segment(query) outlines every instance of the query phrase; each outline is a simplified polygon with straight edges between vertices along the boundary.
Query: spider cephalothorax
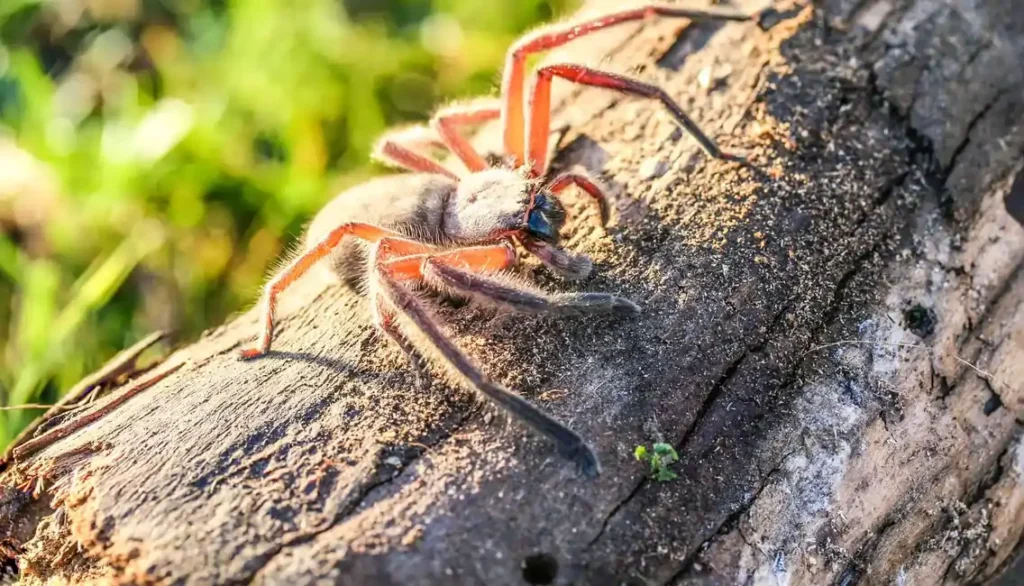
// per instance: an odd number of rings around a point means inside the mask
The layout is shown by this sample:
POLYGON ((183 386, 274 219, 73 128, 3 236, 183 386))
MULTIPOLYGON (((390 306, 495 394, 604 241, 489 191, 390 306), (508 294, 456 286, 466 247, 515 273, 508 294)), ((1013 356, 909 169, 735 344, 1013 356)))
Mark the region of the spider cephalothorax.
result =
POLYGON ((552 64, 537 68, 527 100, 525 62, 529 55, 557 47, 585 34, 614 25, 658 15, 698 19, 747 20, 747 16, 732 13, 695 11, 671 6, 649 5, 541 29, 518 40, 508 52, 500 99, 446 107, 435 115, 429 127, 415 127, 388 133, 378 143, 376 156, 385 162, 415 173, 375 179, 338 195, 316 216, 305 238, 306 250, 265 285, 263 330, 257 347, 242 351, 243 358, 254 358, 271 350, 277 295, 320 260, 329 257, 332 270, 347 280, 365 282, 375 326, 402 348, 422 381, 425 360, 413 339, 428 345, 441 360, 471 386, 524 423, 553 440, 561 453, 592 477, 601 471, 596 454, 579 435, 514 393, 491 381, 451 340, 410 287, 418 284, 519 311, 570 314, 593 312, 635 313, 640 310, 631 301, 605 293, 548 294, 503 276, 502 272, 516 261, 516 242, 564 278, 581 279, 591 272, 591 260, 560 247, 559 234, 567 216, 558 196, 571 185, 589 194, 600 207, 602 223, 608 220, 609 208, 603 188, 583 171, 549 176, 547 159, 550 124, 550 87, 554 78, 658 100, 712 158, 739 160, 721 151, 662 89, 636 80, 576 64, 552 64), (501 118, 504 154, 488 160, 459 131, 459 127, 501 118), (425 145, 440 145, 453 152, 466 169, 458 174, 418 150, 425 145))

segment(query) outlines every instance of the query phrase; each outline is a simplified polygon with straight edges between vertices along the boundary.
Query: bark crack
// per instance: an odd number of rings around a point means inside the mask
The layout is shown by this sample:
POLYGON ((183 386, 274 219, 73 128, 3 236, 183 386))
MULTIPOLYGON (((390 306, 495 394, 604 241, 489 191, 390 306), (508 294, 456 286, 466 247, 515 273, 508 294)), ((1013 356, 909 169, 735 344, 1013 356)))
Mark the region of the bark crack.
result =
POLYGON ((943 171, 947 178, 955 168, 960 156, 971 142, 970 137, 975 128, 1001 98, 1008 93, 1009 88, 1005 87, 999 89, 995 94, 980 110, 976 115, 972 117, 968 124, 961 140, 953 151, 949 162, 946 166, 943 171))
POLYGON ((802 449, 802 447, 797 447, 781 456, 773 468, 763 475, 761 483, 751 497, 745 501, 721 523, 713 534, 696 546, 691 554, 684 560, 681 568, 661 584, 666 585, 671 584, 682 578, 693 566, 703 550, 717 538, 730 532, 734 527, 742 541, 749 547, 757 551, 767 558, 768 556, 760 547, 752 543, 744 533, 741 522, 742 518, 753 506, 776 475, 782 472, 783 467, 789 458, 802 449))

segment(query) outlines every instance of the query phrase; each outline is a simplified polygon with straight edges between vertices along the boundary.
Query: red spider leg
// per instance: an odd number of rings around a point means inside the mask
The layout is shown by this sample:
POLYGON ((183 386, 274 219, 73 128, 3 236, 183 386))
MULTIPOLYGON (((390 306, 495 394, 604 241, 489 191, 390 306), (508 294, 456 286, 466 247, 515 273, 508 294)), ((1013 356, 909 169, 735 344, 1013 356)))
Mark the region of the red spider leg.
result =
POLYGON ((408 288, 395 278, 388 267, 375 264, 376 278, 380 292, 389 304, 408 318, 409 324, 435 348, 440 358, 456 372, 477 391, 530 427, 552 440, 562 455, 571 460, 588 476, 593 477, 600 473, 600 465, 596 455, 583 438, 518 395, 493 382, 455 345, 408 288))
MULTIPOLYGON (((485 271, 499 270, 512 264, 515 260, 514 251, 506 245, 490 245, 463 248, 444 252, 422 253, 427 248, 412 241, 391 238, 381 239, 371 254, 376 260, 374 264, 389 271, 398 280, 417 280, 423 278, 422 267, 426 258, 435 256, 443 262, 485 271)), ((424 389, 429 386, 426 362, 422 355, 395 322, 395 312, 384 303, 376 271, 369 278, 369 295, 372 301, 374 324, 398 346, 408 359, 415 373, 418 388, 424 389)))
POLYGON ((430 131, 422 127, 413 127, 406 129, 385 133, 377 142, 372 157, 384 163, 414 172, 423 172, 443 175, 458 181, 458 176, 433 159, 415 151, 412 147, 432 143, 438 138, 425 133, 430 131))
POLYGON ((444 143, 466 166, 470 171, 475 172, 484 170, 489 167, 486 161, 471 144, 469 140, 459 133, 458 127, 463 125, 476 124, 496 119, 500 116, 500 106, 492 100, 464 104, 457 104, 443 108, 432 118, 431 125, 440 136, 444 143))
POLYGON ((602 29, 629 22, 658 16, 687 18, 693 20, 704 19, 732 20, 736 21, 749 20, 749 16, 734 12, 694 10, 665 5, 652 4, 631 9, 601 15, 582 22, 566 22, 539 29, 520 38, 507 52, 502 86, 504 147, 507 155, 512 157, 517 167, 525 164, 524 154, 525 112, 524 108, 525 62, 529 55, 556 48, 580 37, 602 29))
POLYGON ((439 135, 435 129, 425 125, 414 125, 406 127, 397 132, 400 136, 400 142, 406 147, 418 149, 426 148, 439 149, 447 149, 448 147, 439 135))
POLYGON ((516 260, 515 253, 511 246, 504 244, 493 244, 460 248, 450 251, 408 255, 380 261, 392 276, 399 280, 414 280, 423 278, 423 268, 428 261, 432 261, 450 266, 463 268, 479 272, 495 272, 511 266, 516 260))
POLYGON ((677 121, 699 144, 712 157, 725 160, 740 161, 740 157, 721 151, 714 141, 705 135, 699 127, 664 90, 656 86, 616 74, 597 70, 584 66, 573 64, 557 64, 539 68, 536 73, 537 78, 531 98, 531 117, 528 132, 532 170, 535 176, 541 176, 545 173, 550 121, 550 88, 553 77, 559 77, 580 84, 611 89, 661 101, 677 121))
POLYGON ((556 195, 571 185, 575 185, 584 191, 596 201, 599 207, 602 226, 608 223, 610 214, 609 205, 605 189, 587 174, 581 171, 572 171, 557 176, 548 184, 547 189, 556 195))
POLYGON ((335 228, 316 244, 293 261, 266 284, 264 292, 263 328, 259 344, 256 348, 243 349, 240 356, 245 359, 257 357, 270 351, 278 295, 299 278, 318 261, 326 256, 341 243, 344 237, 351 236, 375 243, 384 238, 392 238, 397 241, 396 246, 404 246, 407 252, 421 252, 432 249, 429 246, 413 242, 392 231, 365 223, 348 223, 335 228))

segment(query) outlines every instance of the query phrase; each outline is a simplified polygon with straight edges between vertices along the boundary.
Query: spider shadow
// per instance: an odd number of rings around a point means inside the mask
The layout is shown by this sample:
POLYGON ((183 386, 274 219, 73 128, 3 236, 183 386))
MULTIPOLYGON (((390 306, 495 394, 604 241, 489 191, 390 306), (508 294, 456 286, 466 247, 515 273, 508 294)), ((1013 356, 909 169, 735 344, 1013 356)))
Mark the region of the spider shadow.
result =
MULTIPOLYGON (((389 366, 378 365, 369 367, 360 367, 339 359, 307 352, 283 351, 272 350, 263 358, 275 358, 286 361, 295 360, 330 370, 351 382, 370 384, 374 383, 391 385, 398 384, 411 388, 416 387, 415 378, 409 374, 407 359, 394 348, 393 365, 388 360, 389 366)), ((456 310, 468 304, 467 300, 455 298, 449 299, 438 293, 435 301, 440 307, 456 310)), ((387 347, 389 343, 378 336, 371 336, 360 348, 360 354, 377 351, 378 346, 387 347)))
POLYGON ((576 166, 582 167, 595 176, 600 177, 610 157, 606 149, 597 141, 584 134, 580 134, 574 137, 566 145, 560 144, 568 134, 568 126, 558 138, 557 149, 550 162, 551 173, 556 174, 566 171, 576 166))
POLYGON ((287 361, 300 361, 316 365, 355 380, 366 380, 372 377, 373 373, 357 367, 341 359, 324 356, 308 352, 285 351, 271 350, 260 358, 264 360, 273 359, 287 361))

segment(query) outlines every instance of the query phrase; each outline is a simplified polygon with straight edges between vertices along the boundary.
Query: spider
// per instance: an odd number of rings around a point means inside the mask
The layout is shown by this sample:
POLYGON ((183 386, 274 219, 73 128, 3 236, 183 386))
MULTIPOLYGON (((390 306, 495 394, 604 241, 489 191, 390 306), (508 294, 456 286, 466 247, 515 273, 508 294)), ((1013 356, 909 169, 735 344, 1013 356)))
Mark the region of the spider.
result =
POLYGON ((308 228, 304 251, 266 284, 262 298, 262 332, 257 346, 241 351, 243 360, 265 355, 271 348, 278 295, 318 262, 328 257, 332 274, 351 285, 365 285, 375 326, 405 353, 422 386, 427 366, 422 346, 468 385, 553 442, 560 453, 591 478, 600 473, 599 459, 582 437, 523 398, 491 380, 448 336, 417 291, 422 287, 528 313, 580 314, 593 312, 638 313, 639 307, 625 298, 598 292, 550 294, 514 280, 502 272, 517 261, 515 242, 556 273, 574 281, 587 277, 593 264, 586 256, 569 252, 559 246, 559 233, 567 214, 557 195, 572 185, 584 191, 599 206, 602 223, 608 222, 609 208, 604 189, 586 173, 576 171, 550 176, 547 157, 551 113, 550 88, 554 78, 658 100, 712 158, 742 162, 740 157, 721 151, 660 87, 570 62, 537 67, 527 103, 525 94, 526 60, 530 55, 552 49, 584 35, 619 24, 659 16, 698 19, 749 20, 749 16, 723 12, 704 12, 660 4, 613 12, 580 22, 554 24, 521 37, 507 52, 500 99, 446 106, 426 125, 385 133, 376 146, 375 157, 385 163, 414 173, 381 177, 340 193, 321 210, 308 228), (460 127, 501 118, 504 154, 494 166, 460 133, 460 127), (465 165, 465 171, 456 174, 419 149, 437 142, 448 149, 465 165))

